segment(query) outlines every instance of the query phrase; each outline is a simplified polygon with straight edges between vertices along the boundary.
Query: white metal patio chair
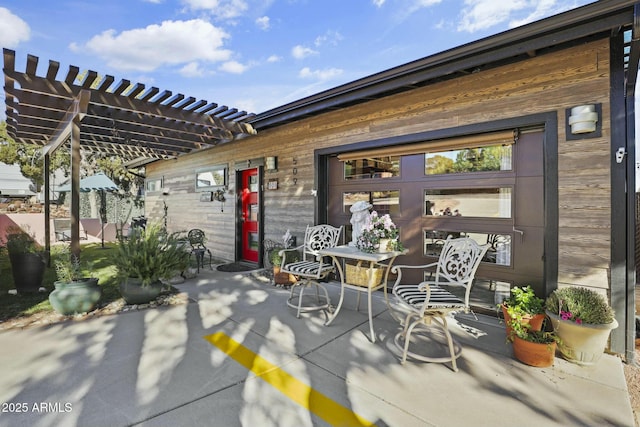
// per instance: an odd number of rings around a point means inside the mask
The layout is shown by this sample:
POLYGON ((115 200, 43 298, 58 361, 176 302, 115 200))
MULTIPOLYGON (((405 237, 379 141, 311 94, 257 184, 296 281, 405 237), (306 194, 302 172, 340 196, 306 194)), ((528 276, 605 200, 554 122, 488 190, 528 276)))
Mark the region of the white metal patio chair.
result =
POLYGON ((327 311, 331 311, 330 299, 326 288, 318 282, 326 277, 336 269, 332 261, 327 262, 318 254, 319 250, 337 246, 342 230, 342 226, 336 228, 326 224, 307 226, 303 245, 296 247, 279 251, 282 258, 281 272, 296 275, 297 281, 291 286, 290 295, 287 301, 287 305, 297 310, 296 315, 299 319, 301 312, 321 310, 327 315, 327 311), (302 260, 290 263, 286 263, 285 253, 289 251, 302 251, 302 260), (311 287, 315 287, 315 294, 316 302, 303 301, 304 292, 311 287))
POLYGON ((469 312, 469 296, 476 271, 490 244, 480 245, 472 239, 467 237, 453 239, 449 237, 445 242, 437 262, 425 265, 410 266, 404 265, 397 265, 392 268, 393 272, 397 273, 397 278, 393 288, 393 292, 407 316, 400 320, 403 329, 395 337, 394 342, 402 352, 402 358, 401 363, 405 363, 408 355, 422 361, 441 363, 451 362, 453 370, 457 371, 456 359, 460 356, 462 348, 452 337, 448 327, 446 318, 451 312, 458 311, 469 312), (440 327, 445 335, 449 356, 427 356, 409 351, 412 331, 419 326, 427 329, 433 326, 440 327), (418 284, 401 284, 403 269, 423 269, 436 267, 432 280, 424 281, 418 284), (451 287, 463 287, 464 297, 459 297, 450 292, 451 287))

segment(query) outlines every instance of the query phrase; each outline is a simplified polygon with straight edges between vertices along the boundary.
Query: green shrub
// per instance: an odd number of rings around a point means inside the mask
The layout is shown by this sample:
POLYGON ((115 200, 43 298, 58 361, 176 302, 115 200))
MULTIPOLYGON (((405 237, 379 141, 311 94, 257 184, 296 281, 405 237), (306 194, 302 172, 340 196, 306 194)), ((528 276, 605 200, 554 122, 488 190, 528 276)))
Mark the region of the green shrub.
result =
POLYGON ((189 253, 184 248, 184 242, 179 237, 180 233, 168 234, 161 225, 153 223, 147 225, 145 229, 134 229, 128 238, 119 241, 113 254, 112 260, 117 270, 117 277, 119 281, 123 281, 128 277, 141 279, 144 287, 163 279, 169 279, 177 273, 186 269, 189 264, 189 253))
POLYGON ((604 296, 591 289, 583 287, 572 286, 554 290, 549 296, 545 303, 545 308, 554 314, 558 315, 564 320, 571 320, 577 323, 600 324, 612 323, 614 316, 614 311, 608 304, 604 296))

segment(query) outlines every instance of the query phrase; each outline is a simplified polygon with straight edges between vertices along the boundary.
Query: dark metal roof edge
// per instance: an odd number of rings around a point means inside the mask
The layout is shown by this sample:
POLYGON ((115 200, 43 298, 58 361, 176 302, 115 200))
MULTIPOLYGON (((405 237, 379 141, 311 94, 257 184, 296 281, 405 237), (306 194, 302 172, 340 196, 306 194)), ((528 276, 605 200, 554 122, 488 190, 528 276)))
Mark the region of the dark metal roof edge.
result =
MULTIPOLYGON (((521 54, 517 44, 582 24, 595 21, 601 21, 606 17, 613 17, 619 26, 634 23, 633 7, 637 4, 636 0, 609 0, 599 1, 512 29, 392 68, 318 93, 264 112, 257 115, 247 121, 257 130, 277 126, 284 123, 297 120, 312 114, 319 114, 329 109, 338 108, 342 105, 354 103, 358 98, 350 95, 358 91, 371 92, 374 86, 390 86, 394 80, 405 80, 397 86, 406 86, 406 80, 412 75, 422 73, 430 69, 467 58, 484 54, 490 51, 511 46, 515 54, 521 54)), ((576 34, 576 39, 603 31, 598 25, 591 26, 581 25, 584 33, 576 34)), ((426 73, 430 78, 434 78, 432 73, 426 73)), ((607 25, 612 25, 609 19, 607 25)), ((447 73, 452 73, 449 68, 447 73)))

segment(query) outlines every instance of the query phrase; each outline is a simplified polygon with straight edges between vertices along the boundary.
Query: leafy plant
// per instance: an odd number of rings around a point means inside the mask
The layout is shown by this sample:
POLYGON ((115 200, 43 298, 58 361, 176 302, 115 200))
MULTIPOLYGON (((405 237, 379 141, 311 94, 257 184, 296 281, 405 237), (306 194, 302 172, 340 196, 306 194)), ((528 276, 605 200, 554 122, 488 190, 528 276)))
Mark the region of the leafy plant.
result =
POLYGON ((88 277, 90 277, 82 272, 93 269, 91 263, 87 262, 81 262, 78 256, 72 254, 68 245, 65 245, 64 249, 54 262, 57 277, 59 281, 67 283, 78 281, 88 277))
POLYGON ((554 290, 549 296, 545 303, 545 308, 550 312, 561 317, 564 320, 572 321, 576 323, 599 324, 604 324, 611 323, 614 319, 614 312, 607 302, 604 296, 597 292, 591 289, 583 287, 572 286, 554 290))
POLYGON ((147 224, 146 229, 134 228, 128 239, 119 241, 113 254, 112 260, 116 267, 118 280, 123 281, 127 278, 138 278, 142 280, 142 286, 148 286, 162 279, 168 279, 172 277, 178 272, 187 268, 189 264, 189 253, 184 248, 184 243, 177 232, 169 234, 159 223, 147 224))
POLYGON ((286 249, 282 247, 274 247, 269 253, 269 260, 272 266, 276 266, 277 267, 281 265, 282 260, 282 256, 280 255, 280 251, 285 250, 284 254, 285 256, 285 263, 289 263, 299 261, 301 257, 300 252, 296 250, 292 249, 286 249))
POLYGON ((544 313, 544 305, 545 301, 541 298, 536 296, 530 285, 525 286, 527 287, 515 287, 511 288, 510 296, 503 301, 507 309, 508 314, 512 317, 516 315, 532 315, 544 313))
POLYGON ((41 254, 43 251, 42 247, 36 242, 34 236, 31 235, 18 226, 9 226, 6 231, 6 241, 2 242, 10 254, 21 254, 30 253, 41 254))
POLYGON ((541 331, 532 330, 530 324, 522 322, 512 322, 511 327, 511 336, 507 337, 507 339, 512 342, 515 336, 523 340, 536 343, 541 343, 550 344, 554 342, 561 343, 561 341, 554 331, 548 331, 546 325, 546 320, 541 331))
POLYGON ((372 211, 369 215, 368 223, 364 226, 361 234, 356 241, 356 247, 360 250, 364 252, 372 253, 376 251, 381 239, 390 239, 389 247, 384 248, 388 250, 400 251, 404 249, 403 245, 399 240, 399 230, 392 220, 388 213, 380 217, 376 211, 372 211))

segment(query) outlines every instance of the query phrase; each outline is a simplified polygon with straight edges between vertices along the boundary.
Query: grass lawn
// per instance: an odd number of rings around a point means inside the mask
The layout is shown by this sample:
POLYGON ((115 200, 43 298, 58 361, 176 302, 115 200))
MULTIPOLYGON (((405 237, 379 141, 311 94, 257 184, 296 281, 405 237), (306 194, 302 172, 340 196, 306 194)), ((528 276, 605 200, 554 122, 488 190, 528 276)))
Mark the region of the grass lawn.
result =
MULTIPOLYGON (((54 311, 48 300, 48 295, 54 288, 54 283, 57 279, 53 261, 64 255, 63 246, 53 245, 51 249, 51 266, 46 269, 42 286, 46 288, 46 292, 20 295, 12 295, 7 292, 15 288, 10 263, 6 251, 1 251, 0 262, 0 322, 16 317, 25 316, 44 311, 49 312, 54 311)), ((102 288, 102 297, 98 305, 102 306, 121 298, 118 288, 118 284, 115 278, 116 270, 109 258, 115 243, 105 243, 105 248, 102 248, 100 243, 82 245, 80 257, 82 262, 88 261, 92 266, 91 271, 86 271, 87 276, 97 277, 102 288)))

